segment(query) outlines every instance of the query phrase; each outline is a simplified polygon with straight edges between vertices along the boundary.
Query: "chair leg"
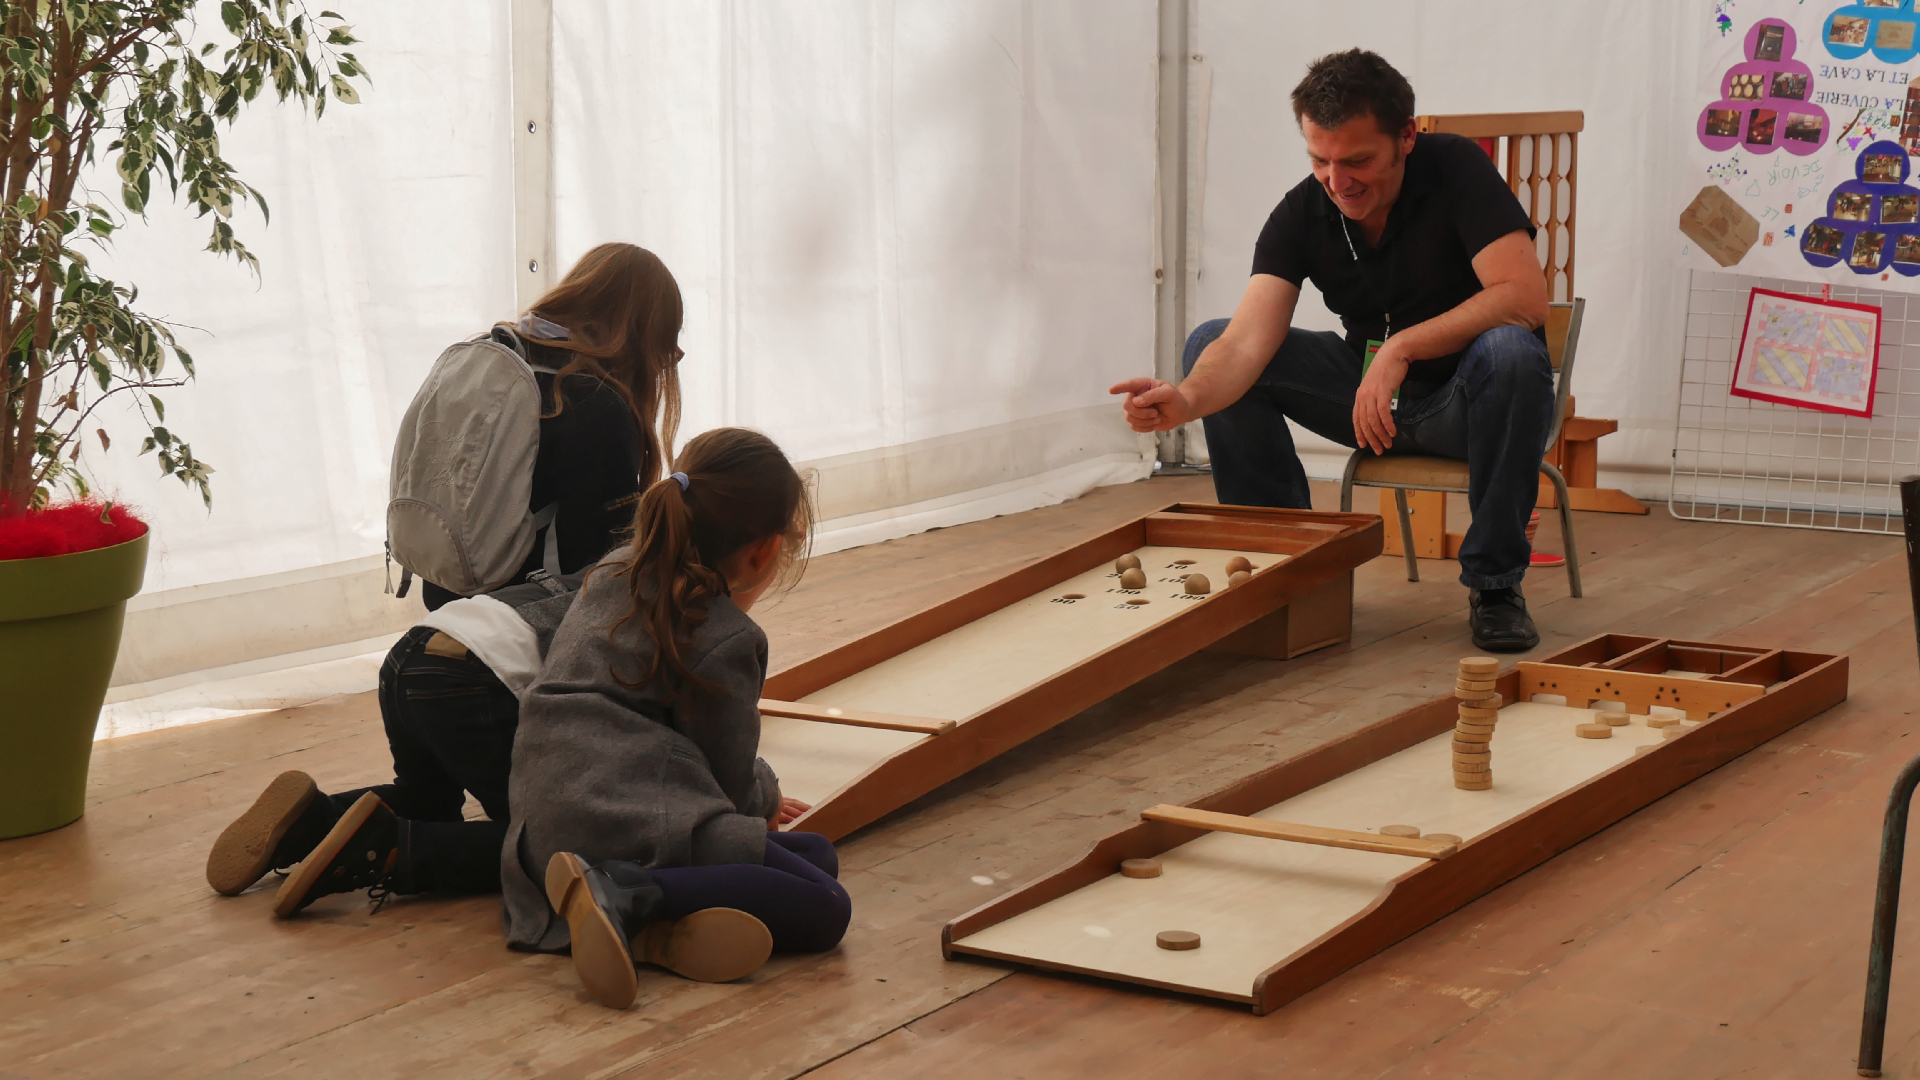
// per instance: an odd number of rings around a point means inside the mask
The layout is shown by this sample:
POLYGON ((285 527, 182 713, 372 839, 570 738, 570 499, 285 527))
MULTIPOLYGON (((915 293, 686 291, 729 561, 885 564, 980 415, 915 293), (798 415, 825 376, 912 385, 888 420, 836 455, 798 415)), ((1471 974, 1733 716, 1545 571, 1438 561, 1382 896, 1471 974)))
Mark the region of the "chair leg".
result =
POLYGON ((1571 597, 1581 598, 1583 594, 1578 565, 1577 542, 1575 538, 1569 494, 1564 480, 1558 469, 1543 462, 1540 469, 1553 484, 1559 509, 1571 597))
POLYGON ((1363 451, 1355 451, 1350 457, 1344 468, 1341 482, 1340 495, 1340 509, 1344 514, 1352 511, 1352 492, 1354 484, 1354 477, 1363 451))
POLYGON ((1417 558, 1411 533, 1410 516, 1405 489, 1393 488, 1402 546, 1408 569, 1408 581, 1419 582, 1417 558))

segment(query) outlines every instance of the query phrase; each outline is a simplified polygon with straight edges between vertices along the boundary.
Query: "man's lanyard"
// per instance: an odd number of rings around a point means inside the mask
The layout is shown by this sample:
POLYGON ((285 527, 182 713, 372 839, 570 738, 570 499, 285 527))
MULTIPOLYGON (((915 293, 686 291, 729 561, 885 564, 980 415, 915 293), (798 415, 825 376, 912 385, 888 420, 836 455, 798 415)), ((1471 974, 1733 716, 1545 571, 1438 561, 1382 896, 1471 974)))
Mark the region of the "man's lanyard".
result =
POLYGON ((1373 273, 1358 257, 1357 250, 1351 236, 1347 217, 1343 214, 1339 214, 1343 235, 1348 245, 1351 256, 1363 275, 1375 297, 1375 301, 1382 312, 1385 329, 1383 338, 1390 338, 1392 333, 1390 308, 1383 299, 1384 295, 1373 273))
MULTIPOLYGON (((1340 218, 1344 237, 1354 260, 1361 270, 1382 309, 1385 328, 1382 340, 1367 340, 1361 373, 1363 378, 1373 362, 1379 349, 1383 346, 1386 339, 1391 337, 1391 313, 1384 303, 1380 303, 1381 291, 1372 273, 1360 261, 1351 237, 1346 216, 1342 214, 1340 218)), ((1397 410, 1400 392, 1397 387, 1392 393, 1389 408, 1397 410)))

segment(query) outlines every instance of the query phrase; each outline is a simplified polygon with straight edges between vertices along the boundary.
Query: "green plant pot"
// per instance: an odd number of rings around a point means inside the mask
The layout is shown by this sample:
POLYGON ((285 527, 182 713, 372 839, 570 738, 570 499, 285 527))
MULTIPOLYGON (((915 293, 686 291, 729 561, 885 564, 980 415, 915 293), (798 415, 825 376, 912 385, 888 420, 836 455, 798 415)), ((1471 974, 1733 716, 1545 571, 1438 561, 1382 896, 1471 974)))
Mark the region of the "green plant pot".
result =
POLYGON ((139 592, 143 579, 150 533, 113 547, 44 558, 0 561, 0 840, 38 833, 68 825, 83 814, 93 736, 117 655, 127 599, 139 592))

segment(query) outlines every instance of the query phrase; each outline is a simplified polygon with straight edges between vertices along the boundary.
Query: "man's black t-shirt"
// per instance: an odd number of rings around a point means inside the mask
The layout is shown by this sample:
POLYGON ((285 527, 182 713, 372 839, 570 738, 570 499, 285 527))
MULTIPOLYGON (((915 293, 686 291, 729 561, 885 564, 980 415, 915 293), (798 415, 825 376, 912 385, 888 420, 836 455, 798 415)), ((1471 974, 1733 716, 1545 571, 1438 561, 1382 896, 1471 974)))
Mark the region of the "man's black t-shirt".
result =
MULTIPOLYGON (((1362 357, 1368 339, 1383 339, 1390 325, 1395 333, 1451 310, 1483 289, 1471 261, 1490 242, 1521 229, 1534 236, 1531 220, 1478 143, 1456 135, 1420 134, 1406 158, 1404 181, 1377 246, 1369 245, 1360 227, 1341 214, 1316 178, 1309 176, 1289 192, 1271 214, 1256 243, 1252 274, 1271 274, 1297 285, 1308 279, 1322 292, 1327 307, 1341 317, 1349 346, 1362 357)), ((1402 392, 1409 401, 1425 396, 1452 378, 1461 354, 1412 362, 1402 392)))

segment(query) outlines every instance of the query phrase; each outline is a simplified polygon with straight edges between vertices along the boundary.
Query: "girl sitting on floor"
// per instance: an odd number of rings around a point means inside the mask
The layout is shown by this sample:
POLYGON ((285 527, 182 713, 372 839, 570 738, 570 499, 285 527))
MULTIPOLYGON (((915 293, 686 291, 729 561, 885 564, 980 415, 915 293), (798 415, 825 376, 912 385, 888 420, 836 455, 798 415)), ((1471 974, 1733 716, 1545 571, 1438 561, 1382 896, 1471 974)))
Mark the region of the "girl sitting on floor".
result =
POLYGON ((802 479, 769 438, 743 429, 719 429, 692 439, 672 476, 651 486, 641 498, 632 546, 612 552, 589 577, 554 637, 542 674, 523 701, 511 772, 511 821, 501 858, 509 946, 534 951, 572 950, 575 967, 590 992, 605 1005, 625 1009, 637 994, 636 962, 653 963, 695 980, 728 981, 754 972, 773 950, 820 951, 837 945, 850 920, 850 899, 838 882, 835 849, 816 834, 773 831, 784 806, 776 777, 757 755, 768 640, 746 613, 777 580, 801 567, 812 518, 802 479))

